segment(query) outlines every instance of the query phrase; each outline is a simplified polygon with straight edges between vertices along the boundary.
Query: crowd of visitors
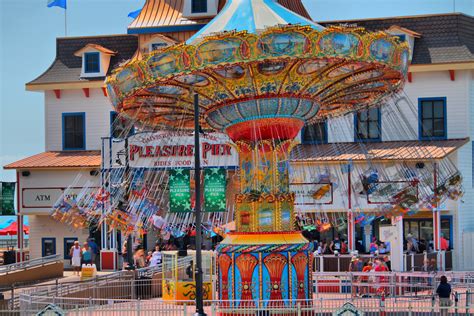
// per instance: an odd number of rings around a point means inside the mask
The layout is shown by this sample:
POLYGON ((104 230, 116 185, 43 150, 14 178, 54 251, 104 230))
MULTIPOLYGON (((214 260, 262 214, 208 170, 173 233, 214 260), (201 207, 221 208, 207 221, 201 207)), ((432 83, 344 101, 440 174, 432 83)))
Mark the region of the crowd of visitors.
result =
MULTIPOLYGON (((432 252, 434 248, 433 241, 428 241, 423 238, 417 239, 412 233, 408 233, 405 240, 404 245, 404 250, 408 253, 412 254, 428 252, 428 253, 432 252)), ((440 250, 445 251, 450 250, 449 241, 445 238, 444 234, 441 234, 440 239, 440 250)))

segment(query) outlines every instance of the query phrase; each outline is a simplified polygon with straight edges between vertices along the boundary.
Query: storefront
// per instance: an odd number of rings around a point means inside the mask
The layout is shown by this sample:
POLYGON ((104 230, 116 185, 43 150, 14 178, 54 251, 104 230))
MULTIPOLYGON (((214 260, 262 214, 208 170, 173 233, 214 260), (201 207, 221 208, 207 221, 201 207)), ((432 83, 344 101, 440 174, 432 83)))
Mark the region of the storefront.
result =
MULTIPOLYGON (((103 189, 110 197, 110 209, 103 210, 115 216, 119 213, 128 214, 149 214, 142 216, 144 226, 150 229, 143 229, 141 237, 135 236, 134 247, 140 245, 151 251, 157 241, 164 247, 184 250, 193 246, 194 214, 192 213, 195 204, 194 161, 194 136, 189 134, 165 132, 145 132, 132 135, 125 139, 103 138, 103 166, 102 179, 103 189), (140 204, 140 212, 132 203, 140 204), (132 192, 128 196, 125 192, 132 192)), ((211 249, 215 242, 216 227, 222 227, 232 220, 234 205, 234 196, 238 192, 239 176, 236 172, 238 157, 236 149, 230 145, 229 139, 224 134, 212 133, 201 136, 201 163, 202 171, 201 182, 203 207, 204 243, 206 249, 211 249)), ((102 251, 109 256, 111 252, 116 257, 125 239, 124 234, 110 233, 102 251)), ((120 232, 124 230, 116 219, 106 221, 103 230, 120 232)))

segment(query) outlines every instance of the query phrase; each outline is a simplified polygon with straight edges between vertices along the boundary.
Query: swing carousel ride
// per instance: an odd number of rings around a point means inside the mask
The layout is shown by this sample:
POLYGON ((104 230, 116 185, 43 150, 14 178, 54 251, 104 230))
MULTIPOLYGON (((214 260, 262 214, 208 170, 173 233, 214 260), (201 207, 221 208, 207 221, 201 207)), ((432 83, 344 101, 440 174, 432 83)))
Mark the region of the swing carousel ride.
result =
MULTIPOLYGON (((321 216, 310 223, 296 223, 305 216, 295 211, 295 193, 289 188, 294 178, 308 174, 308 170, 290 171, 290 154, 296 143, 295 138, 304 126, 330 119, 338 121, 342 131, 346 115, 387 105, 387 117, 393 116, 393 133, 410 133, 399 123, 405 115, 391 102, 402 90, 409 63, 409 50, 407 44, 384 32, 369 32, 360 27, 346 26, 322 27, 280 6, 274 1, 252 0, 252 6, 260 9, 253 13, 243 0, 231 0, 209 24, 185 43, 154 51, 140 59, 131 60, 118 67, 107 80, 108 95, 117 112, 140 123, 143 129, 189 133, 193 131, 194 109, 194 94, 198 95, 200 124, 204 132, 225 133, 239 153, 238 188, 230 215, 235 219, 235 232, 224 233, 224 228, 207 228, 226 237, 217 247, 219 272, 219 296, 222 301, 239 300, 252 304, 260 299, 275 304, 279 301, 311 298, 312 244, 301 234, 302 226, 308 225, 324 231, 341 220, 321 216)), ((435 205, 448 197, 456 198, 461 194, 459 174, 448 160, 439 166, 438 185, 433 186, 432 169, 420 169, 408 164, 399 164, 394 173, 404 180, 403 185, 384 184, 385 171, 372 162, 367 154, 367 164, 352 167, 362 180, 354 184, 346 183, 343 173, 323 166, 312 181, 320 184, 313 194, 314 199, 322 198, 330 189, 346 192, 351 185, 362 194, 376 194, 386 197, 376 213, 365 214, 353 204, 352 209, 356 222, 366 225, 376 218, 398 216, 435 205)), ((58 206, 53 215, 60 220, 72 222, 79 227, 87 225, 92 221, 105 221, 110 226, 132 234, 149 227, 158 210, 145 187, 132 186, 133 179, 126 180, 126 167, 119 176, 126 185, 109 191, 105 190, 80 196, 75 201, 58 206), (129 206, 126 210, 110 200, 118 194, 126 197, 129 206)), ((173 232, 180 225, 161 220, 159 228, 173 232)), ((165 181, 162 177, 151 177, 148 182, 158 186, 165 181)))

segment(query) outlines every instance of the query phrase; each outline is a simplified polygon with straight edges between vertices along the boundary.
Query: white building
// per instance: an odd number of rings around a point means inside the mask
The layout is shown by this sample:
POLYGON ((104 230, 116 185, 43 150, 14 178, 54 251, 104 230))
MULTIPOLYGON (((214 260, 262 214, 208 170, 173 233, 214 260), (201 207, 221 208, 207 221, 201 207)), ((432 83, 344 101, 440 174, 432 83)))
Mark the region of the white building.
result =
MULTIPOLYGON (((73 240, 85 241, 89 233, 52 220, 48 213, 65 188, 72 187, 72 194, 84 186, 99 186, 101 138, 109 136, 114 114, 105 92, 104 78, 118 63, 131 58, 140 58, 142 54, 154 49, 184 41, 200 29, 222 8, 225 1, 208 1, 200 7, 201 1, 193 0, 191 8, 176 0, 148 0, 142 12, 129 26, 128 35, 64 38, 57 39, 57 56, 50 68, 43 74, 26 85, 27 90, 43 92, 45 96, 45 152, 7 165, 6 169, 16 169, 18 177, 19 213, 30 217, 30 253, 32 258, 55 253, 62 254, 67 260, 67 249, 73 240)), ((388 113, 376 114, 368 125, 376 126, 371 132, 359 129, 359 136, 373 138, 368 142, 355 138, 355 119, 352 115, 325 123, 322 130, 309 137, 301 136, 302 144, 294 150, 295 169, 303 159, 307 165, 314 167, 345 163, 351 158, 357 165, 359 157, 367 158, 366 153, 372 151, 374 160, 381 164, 431 162, 451 159, 463 175, 466 193, 463 199, 449 204, 440 213, 440 228, 450 240, 450 245, 454 250, 453 262, 456 269, 474 269, 471 251, 463 247, 465 233, 474 227, 473 179, 472 146, 470 140, 474 135, 474 71, 474 17, 458 14, 437 15, 348 21, 324 22, 319 24, 356 23, 371 30, 385 30, 409 42, 412 53, 412 60, 404 93, 406 98, 397 103, 413 133, 394 132, 393 120, 388 113), (422 137, 418 107, 441 108, 439 117, 429 117, 427 123, 442 122, 433 132, 436 137, 422 137), (428 151, 431 156, 407 155, 415 146, 417 152, 428 151)), ((405 234, 409 232, 421 237, 435 229, 432 213, 425 211, 404 219, 405 234)), ((314 207, 313 212, 347 213, 347 196, 335 194, 331 203, 314 207)), ((309 16, 300 1, 280 0, 281 4, 301 15, 309 16)), ((356 227, 359 231, 357 238, 367 238, 378 231, 371 229, 356 227)), ((96 239, 102 241, 102 248, 108 248, 106 237, 96 233, 96 239)), ((362 204, 353 199, 358 208, 370 210, 374 207, 362 204)), ((325 236, 329 239, 338 232, 335 228, 325 236)), ((106 267, 114 267, 113 263, 107 262, 106 267)), ((361 181, 354 175, 352 181, 361 181)), ((303 133, 310 131, 308 126, 303 133)))

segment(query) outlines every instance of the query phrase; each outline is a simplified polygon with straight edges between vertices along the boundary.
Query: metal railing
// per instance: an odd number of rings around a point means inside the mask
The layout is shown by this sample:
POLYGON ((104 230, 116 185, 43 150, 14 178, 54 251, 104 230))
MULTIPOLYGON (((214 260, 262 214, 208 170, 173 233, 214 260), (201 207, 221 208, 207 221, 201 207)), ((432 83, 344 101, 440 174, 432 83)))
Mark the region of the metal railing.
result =
MULTIPOLYGON (((50 298, 21 295, 21 313, 27 315, 39 312, 50 304, 52 304, 71 315, 160 315, 179 316, 192 315, 195 310, 194 301, 133 300, 95 299, 61 298, 50 298)), ((265 301, 205 301, 205 312, 209 315, 288 315, 325 315, 338 311, 349 300, 336 298, 321 298, 317 299, 289 301, 291 300, 265 301)), ((354 298, 349 302, 365 315, 388 315, 394 313, 400 315, 438 315, 446 313, 461 315, 471 315, 473 307, 466 298, 461 298, 462 294, 452 295, 452 306, 440 306, 438 300, 433 297, 428 300, 415 300, 411 297, 383 298, 354 298)))
MULTIPOLYGON (((407 253, 403 254, 405 267, 405 271, 422 271, 425 260, 430 260, 434 259, 437 263, 441 264, 441 270, 449 271, 453 269, 452 258, 452 251, 441 251, 437 252, 432 252, 428 253, 426 252, 417 254, 407 253)), ((334 255, 319 255, 314 257, 315 262, 313 266, 316 271, 327 272, 344 272, 348 270, 352 257, 349 253, 336 256, 334 255)), ((365 261, 373 260, 376 256, 369 254, 362 254, 358 256, 365 261)))
POLYGON ((54 255, 38 258, 6 265, 4 265, 0 266, 0 275, 2 274, 6 274, 30 268, 39 267, 37 266, 42 266, 60 261, 62 262, 61 256, 57 254, 55 255, 54 255))
MULTIPOLYGON (((56 279, 54 283, 24 286, 18 286, 4 289, 2 290, 9 293, 9 298, 6 300, 9 310, 17 310, 20 305, 20 294, 41 297, 68 297, 101 299, 123 299, 154 298, 161 297, 161 288, 162 264, 154 267, 148 267, 131 271, 123 270, 104 275, 97 276, 92 279, 80 282, 60 282, 56 279), (145 278, 141 281, 140 277, 145 278)), ((188 265, 192 258, 190 257, 178 258, 178 269, 183 269, 188 265)))
MULTIPOLYGON (((240 315, 268 315, 269 311, 284 315, 304 315, 311 310, 314 316, 316 311, 322 314, 334 312, 349 300, 367 315, 379 315, 382 307, 384 311, 406 315, 432 315, 441 311, 437 298, 433 295, 441 275, 446 275, 453 289, 453 305, 449 307, 450 311, 464 315, 471 315, 474 287, 474 272, 457 272, 429 273, 418 272, 384 273, 325 273, 317 272, 312 274, 314 294, 313 299, 308 301, 279 301, 250 303, 246 301, 223 302, 207 301, 208 315, 229 314, 238 308, 240 315)), ((190 315, 193 311, 192 302, 165 302, 161 300, 162 282, 162 265, 152 268, 147 268, 134 271, 123 271, 98 277, 88 281, 40 286, 22 291, 16 298, 14 307, 23 311, 37 312, 49 304, 54 304, 67 311, 71 315, 97 315, 115 313, 122 315, 132 314, 137 315, 147 312, 162 315, 190 315), (148 276, 144 279, 138 279, 138 276, 148 276), (178 306, 172 304, 186 304, 178 306)), ((180 258, 178 266, 182 268, 186 266, 190 258, 180 258)))

